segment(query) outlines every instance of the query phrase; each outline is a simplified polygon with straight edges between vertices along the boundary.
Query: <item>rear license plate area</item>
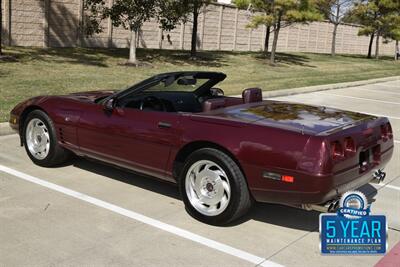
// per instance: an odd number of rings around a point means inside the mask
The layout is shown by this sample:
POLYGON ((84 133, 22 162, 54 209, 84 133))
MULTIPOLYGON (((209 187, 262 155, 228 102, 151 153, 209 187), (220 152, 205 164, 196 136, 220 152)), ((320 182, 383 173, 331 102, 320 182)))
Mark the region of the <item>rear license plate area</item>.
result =
POLYGON ((380 163, 380 145, 376 145, 376 146, 371 147, 360 152, 359 157, 359 164, 360 172, 364 172, 377 165, 380 163))

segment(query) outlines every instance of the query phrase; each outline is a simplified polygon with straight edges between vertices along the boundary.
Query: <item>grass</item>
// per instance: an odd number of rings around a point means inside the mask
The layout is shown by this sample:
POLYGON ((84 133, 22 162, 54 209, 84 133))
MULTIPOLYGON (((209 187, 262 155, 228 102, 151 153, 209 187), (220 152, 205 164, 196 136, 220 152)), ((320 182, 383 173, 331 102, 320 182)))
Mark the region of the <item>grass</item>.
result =
POLYGON ((123 65, 128 55, 128 49, 96 49, 74 48, 51 49, 29 48, 4 48, 4 52, 17 58, 17 62, 0 62, 0 121, 6 121, 10 110, 19 102, 32 96, 41 95, 64 94, 77 91, 109 89, 121 89, 157 73, 182 70, 210 70, 221 71, 227 74, 227 79, 219 86, 228 94, 240 94, 244 88, 253 87, 260 87, 264 90, 272 90, 325 84, 400 75, 400 63, 393 61, 390 57, 379 60, 367 59, 363 56, 340 55, 333 57, 328 55, 307 53, 278 54, 278 65, 274 67, 269 65, 267 59, 261 53, 241 52, 201 52, 197 61, 188 60, 188 52, 180 51, 156 50, 138 50, 139 59, 150 63, 152 67, 135 68, 123 65))

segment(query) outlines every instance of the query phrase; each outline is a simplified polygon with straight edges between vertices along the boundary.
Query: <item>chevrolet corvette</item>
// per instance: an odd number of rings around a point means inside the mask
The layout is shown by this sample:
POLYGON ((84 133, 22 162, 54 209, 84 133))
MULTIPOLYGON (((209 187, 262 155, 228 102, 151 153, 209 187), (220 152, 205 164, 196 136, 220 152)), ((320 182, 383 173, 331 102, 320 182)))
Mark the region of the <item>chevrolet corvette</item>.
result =
POLYGON ((37 96, 19 104, 10 112, 10 126, 19 133, 21 143, 33 163, 45 167, 56 166, 65 162, 73 155, 89 158, 178 184, 187 212, 196 219, 211 224, 226 224, 245 214, 255 201, 282 204, 310 210, 328 211, 335 208, 339 197, 345 192, 384 178, 385 174, 382 170, 392 157, 394 146, 392 127, 387 118, 317 106, 268 100, 263 100, 261 88, 244 89, 241 97, 226 96, 216 85, 227 77, 224 73, 187 71, 159 74, 120 91, 95 91, 56 96, 37 96))

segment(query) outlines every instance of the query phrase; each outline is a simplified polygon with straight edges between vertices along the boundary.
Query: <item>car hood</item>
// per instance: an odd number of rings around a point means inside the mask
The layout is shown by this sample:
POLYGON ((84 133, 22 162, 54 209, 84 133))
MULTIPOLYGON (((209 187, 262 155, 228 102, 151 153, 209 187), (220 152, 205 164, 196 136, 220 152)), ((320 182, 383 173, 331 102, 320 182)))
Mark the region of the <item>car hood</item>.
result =
POLYGON ((106 97, 116 92, 116 90, 105 90, 101 91, 88 91, 84 92, 72 93, 68 95, 63 96, 63 97, 70 98, 83 101, 88 101, 92 102, 99 98, 104 97, 106 97))
POLYGON ((313 106, 301 104, 276 101, 264 101, 260 102, 230 107, 209 112, 207 115, 219 118, 245 122, 253 124, 278 128, 309 134, 313 134, 330 133, 337 130, 356 125, 367 120, 373 120, 377 117, 358 113, 319 106, 313 106))

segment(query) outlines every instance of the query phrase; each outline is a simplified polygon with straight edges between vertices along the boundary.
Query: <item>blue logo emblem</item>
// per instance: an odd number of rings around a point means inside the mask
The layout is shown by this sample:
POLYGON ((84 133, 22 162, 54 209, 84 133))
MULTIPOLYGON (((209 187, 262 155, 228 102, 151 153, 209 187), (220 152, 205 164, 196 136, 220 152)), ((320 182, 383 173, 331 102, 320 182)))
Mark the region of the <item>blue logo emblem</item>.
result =
POLYGON ((369 215, 370 211, 366 197, 364 194, 358 191, 353 191, 351 192, 346 192, 341 198, 339 203, 340 207, 338 210, 338 214, 339 216, 343 216, 350 219, 356 219, 365 216, 369 215))
POLYGON ((387 230, 386 217, 383 215, 371 215, 367 200, 364 194, 358 191, 352 191, 344 194, 340 200, 340 206, 336 214, 332 213, 325 213, 320 215, 320 245, 322 254, 382 254, 386 253, 387 245, 387 230))

